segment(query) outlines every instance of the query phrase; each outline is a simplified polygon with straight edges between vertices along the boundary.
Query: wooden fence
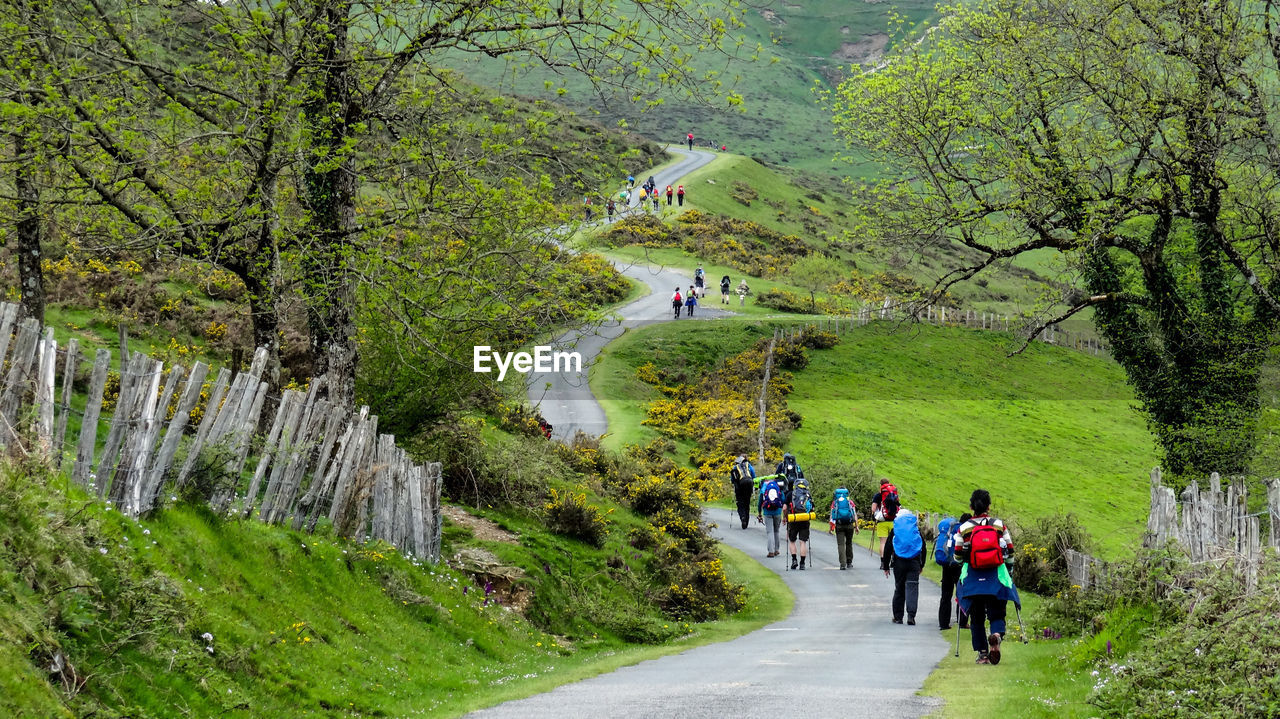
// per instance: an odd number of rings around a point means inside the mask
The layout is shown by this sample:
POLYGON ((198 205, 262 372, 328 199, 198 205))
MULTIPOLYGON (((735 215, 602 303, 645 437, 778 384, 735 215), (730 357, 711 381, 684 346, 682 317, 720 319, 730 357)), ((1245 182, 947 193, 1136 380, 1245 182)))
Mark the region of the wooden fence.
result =
MULTIPOLYGON (((830 315, 806 322, 822 329, 838 333, 877 321, 916 321, 937 326, 949 326, 991 331, 1013 332, 1026 332, 1026 321, 1004 315, 930 305, 909 308, 886 299, 882 304, 863 304, 846 315, 830 315)), ((1109 346, 1092 333, 1067 331, 1051 323, 1036 339, 1042 342, 1097 355, 1109 355, 1109 346)))
MULTIPOLYGON (((1254 586, 1265 548, 1280 548, 1280 480, 1270 479, 1265 482, 1267 489, 1266 508, 1252 513, 1248 508, 1249 492, 1243 478, 1233 478, 1224 491, 1222 480, 1217 473, 1211 474, 1208 491, 1203 491, 1193 483, 1176 498, 1172 489, 1163 485, 1160 470, 1156 468, 1151 472, 1150 511, 1144 542, 1145 547, 1160 547, 1171 541, 1181 548, 1193 564, 1233 564, 1250 590, 1254 586), (1261 519, 1269 516, 1267 534, 1263 536, 1261 519)), ((1080 552, 1069 551, 1067 559, 1070 582, 1082 588, 1105 586, 1109 580, 1107 564, 1080 552)))
POLYGON ((112 352, 99 348, 92 359, 84 411, 73 410, 72 401, 83 358, 76 338, 60 349, 52 331, 32 319, 18 321, 19 306, 0 302, 0 368, 8 366, 0 376, 0 446, 25 446, 28 432, 34 448, 59 467, 71 458, 70 477, 133 518, 155 509, 166 494, 196 487, 216 511, 313 532, 321 517, 326 517, 342 537, 387 541, 408 556, 435 562, 439 560, 441 463, 414 464, 389 434, 377 434, 378 419, 365 406, 356 411, 317 398, 325 378, 314 378, 306 392, 287 390, 274 399, 275 411, 267 435, 260 435, 269 384, 261 380, 268 353, 259 347, 247 371, 235 373, 224 367, 208 382, 209 366, 196 361, 191 368, 169 366, 142 353, 127 353, 122 341, 118 373, 111 373, 112 352), (80 431, 72 449, 67 443, 68 420, 73 413, 81 416, 80 431), (115 396, 113 415, 107 418, 102 413, 109 383, 115 396), (202 412, 197 424, 190 422, 195 410, 202 412))

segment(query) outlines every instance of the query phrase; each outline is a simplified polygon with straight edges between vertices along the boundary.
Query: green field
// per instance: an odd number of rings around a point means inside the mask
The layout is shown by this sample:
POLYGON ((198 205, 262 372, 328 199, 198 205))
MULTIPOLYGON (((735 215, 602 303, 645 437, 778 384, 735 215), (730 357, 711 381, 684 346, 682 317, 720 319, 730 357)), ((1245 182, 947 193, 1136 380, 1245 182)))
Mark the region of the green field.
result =
MULTIPOLYGON (((1116 555, 1140 537, 1147 515, 1147 473, 1156 460, 1153 444, 1118 365, 1091 355, 1035 343, 1014 358, 1005 356, 1017 346, 1008 334, 950 328, 912 327, 899 329, 872 324, 845 334, 836 349, 810 352, 810 366, 796 373, 789 406, 805 418, 787 446, 803 463, 872 462, 877 472, 898 484, 907 507, 960 514, 973 488, 984 487, 993 493, 995 512, 1017 519, 1071 511, 1081 518, 1105 555, 1116 555)), ((654 389, 634 379, 634 368, 666 353, 680 353, 710 367, 721 357, 744 349, 766 332, 761 322, 719 321, 712 323, 669 323, 632 331, 607 348, 592 372, 592 388, 604 403, 614 446, 652 438, 652 431, 640 426, 645 401, 654 398, 654 389)))

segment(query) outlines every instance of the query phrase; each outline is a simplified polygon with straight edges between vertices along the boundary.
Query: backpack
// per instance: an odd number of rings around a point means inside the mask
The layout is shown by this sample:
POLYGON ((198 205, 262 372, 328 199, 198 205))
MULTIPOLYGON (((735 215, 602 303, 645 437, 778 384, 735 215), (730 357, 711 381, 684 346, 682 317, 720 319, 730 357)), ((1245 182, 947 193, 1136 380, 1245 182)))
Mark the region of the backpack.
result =
POLYGON ((889 483, 884 483, 881 488, 880 499, 879 503, 884 521, 893 521, 897 514, 900 504, 898 493, 895 486, 889 483))
POLYGON ((939 522, 938 531, 934 551, 936 563, 941 566, 949 566, 954 560, 954 542, 951 541, 954 534, 958 529, 958 522, 949 516, 939 522))
POLYGON ((923 548, 923 539, 919 530, 917 517, 909 512, 903 512, 894 519, 893 534, 893 549, 896 556, 905 560, 909 560, 921 555, 923 548))
POLYGON ((838 488, 835 493, 834 508, 832 512, 832 520, 839 525, 848 525, 853 523, 855 519, 855 513, 853 505, 848 496, 848 489, 844 488, 838 488))
POLYGON ((744 473, 740 465, 735 463, 731 468, 729 474, 731 483, 736 486, 744 479, 744 473))
POLYGON ((813 507, 807 481, 801 478, 795 480, 791 487, 790 506, 793 514, 801 514, 811 512, 813 507))
POLYGON ((731 284, 731 278, 727 275, 722 278, 720 284, 723 290, 727 291, 731 284))
POLYGON ((677 290, 673 298, 673 306, 679 306, 683 303, 682 297, 677 290))
MULTIPOLYGON (((970 547, 970 566, 975 569, 995 569, 1003 563, 1003 552, 1000 546, 1000 538, 1002 533, 1000 529, 988 523, 978 524, 971 532, 969 537, 970 547)), ((991 520, 983 520, 987 523, 991 520)))
POLYGON ((782 491, 776 481, 771 480, 763 486, 761 491, 762 495, 762 508, 769 510, 777 510, 782 508, 783 504, 783 496, 782 491))
POLYGON ((789 463, 784 457, 782 472, 789 482, 794 482, 801 474, 794 457, 790 457, 789 463))

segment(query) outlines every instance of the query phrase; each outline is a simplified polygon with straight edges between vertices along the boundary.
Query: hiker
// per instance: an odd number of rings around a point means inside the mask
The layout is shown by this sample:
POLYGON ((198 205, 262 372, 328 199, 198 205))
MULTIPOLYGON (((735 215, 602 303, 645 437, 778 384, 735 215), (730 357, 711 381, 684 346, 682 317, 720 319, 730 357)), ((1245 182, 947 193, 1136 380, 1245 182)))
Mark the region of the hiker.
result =
POLYGON ((746 297, 749 293, 750 290, 745 278, 740 281, 736 291, 740 300, 740 306, 744 306, 746 297))
POLYGON ((692 151, 693 147, 694 139, 694 135, 691 131, 687 135, 688 150, 692 151))
POLYGON ((678 205, 682 207, 683 205, 685 194, 684 186, 679 184, 677 192, 678 205))
POLYGON ((685 305, 687 312, 687 316, 692 317, 694 309, 697 304, 697 295, 695 289, 691 286, 688 293, 685 298, 685 305))
POLYGON ((779 556, 779 530, 782 518, 784 503, 783 489, 779 484, 776 476, 762 477, 760 490, 757 499, 757 521, 764 524, 767 538, 767 558, 779 556))
POLYGON ((749 504, 754 488, 754 481, 756 476, 754 468, 744 455, 739 455, 730 470, 730 480, 733 487, 739 517, 742 529, 746 530, 749 525, 749 504))
POLYGON ((871 502, 871 509, 873 517, 876 522, 876 536, 879 540, 878 554, 883 555, 892 524, 900 505, 897 488, 886 478, 880 478, 880 488, 874 496, 871 502))
POLYGON ((614 200, 610 198, 606 206, 608 221, 612 221, 615 214, 616 209, 616 205, 614 200))
POLYGON ((667 203, 668 207, 672 205, 674 193, 673 187, 671 185, 667 185, 665 191, 667 203))
POLYGON ((894 623, 902 625, 905 608, 906 624, 914 626, 918 602, 920 575, 924 565, 924 546, 916 515, 905 509, 899 509, 891 525, 888 539, 881 560, 881 568, 887 579, 892 568, 895 586, 892 602, 892 618, 894 623))
POLYGON ((589 223, 592 219, 593 215, 592 201, 588 196, 584 201, 584 209, 585 221, 589 223))
POLYGON ((650 176, 646 182, 646 186, 648 190, 651 195, 656 192, 656 182, 653 176, 650 176))
POLYGON ((856 517, 856 506, 849 497, 849 489, 841 487, 835 490, 834 497, 829 508, 829 534, 834 534, 837 542, 839 565, 839 570, 845 570, 852 566, 852 535, 857 532, 856 517))
POLYGON ((651 190, 650 194, 654 211, 660 211, 660 198, 659 194, 656 190, 656 188, 651 190))
MULTIPOLYGON (((941 585, 941 595, 939 607, 939 630, 948 630, 951 626, 953 596, 960 578, 961 565, 956 558, 955 549, 960 526, 972 518, 971 514, 963 512, 958 521, 950 517, 946 517, 939 523, 937 539, 935 541, 935 562, 940 565, 942 570, 941 585)), ((957 611, 960 630, 968 628, 967 616, 957 611)))
POLYGON ((722 304, 729 304, 729 298, 731 283, 730 275, 726 275, 721 278, 720 285, 722 300, 722 304))
POLYGON ((705 296, 705 275, 702 267, 700 265, 695 271, 695 279, 694 277, 695 286, 700 296, 705 296))
POLYGON ((630 204, 630 199, 631 195, 630 190, 624 189, 619 192, 618 197, 621 200, 624 207, 628 207, 630 204))
POLYGON ((642 209, 647 196, 647 192, 646 188, 642 186, 639 191, 638 196, 639 202, 642 209))
POLYGON ((628 175, 627 180, 628 184, 630 188, 634 189, 635 185, 635 179, 633 175, 628 175))
POLYGON ((803 478, 804 474, 794 456, 789 452, 784 454, 782 460, 778 463, 775 473, 783 476, 788 482, 788 486, 797 478, 803 478))
POLYGON ((970 508, 974 515, 960 526, 955 552, 962 566, 957 592, 959 609, 968 617, 972 647, 978 654, 976 664, 999 664, 1001 657, 1001 643, 1005 634, 1007 601, 1012 600, 1016 608, 1020 609, 1020 598, 1010 576, 1008 567, 1012 562, 1013 546, 1009 532, 1001 520, 988 516, 991 500, 989 492, 977 488, 970 497, 970 508), (988 620, 990 624, 990 634, 985 633, 988 620))
POLYGON ((721 145, 720 149, 722 152, 727 151, 727 146, 723 145, 721 145))
POLYGON ((674 309, 674 319, 678 320, 681 315, 681 311, 683 304, 683 299, 678 287, 677 287, 672 298, 672 305, 674 309))
POLYGON ((787 502, 788 512, 786 519, 789 552, 791 556, 791 569, 805 570, 805 566, 810 538, 810 520, 814 517, 812 500, 807 481, 800 472, 799 474, 783 475, 788 478, 787 502))

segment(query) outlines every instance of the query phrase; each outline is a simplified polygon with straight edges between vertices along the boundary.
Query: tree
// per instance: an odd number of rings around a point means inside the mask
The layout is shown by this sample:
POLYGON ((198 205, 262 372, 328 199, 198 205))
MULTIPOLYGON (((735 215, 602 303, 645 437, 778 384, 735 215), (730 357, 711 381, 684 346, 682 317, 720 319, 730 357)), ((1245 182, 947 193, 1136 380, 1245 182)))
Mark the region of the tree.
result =
POLYGON ((817 254, 810 254, 793 263, 787 273, 787 278, 791 281, 810 292, 811 300, 811 309, 816 312, 816 292, 825 290, 848 275, 847 272, 836 259, 817 254))
POLYGON ((857 73, 833 96, 839 130, 852 145, 869 150, 897 175, 856 187, 861 214, 855 230, 898 248, 959 244, 981 253, 979 261, 944 272, 934 289, 938 292, 1022 253, 1048 247, 1066 257, 1084 291, 1065 293, 1065 310, 1030 332, 1088 310, 1137 393, 1170 471, 1187 476, 1246 470, 1253 449, 1259 409, 1259 367, 1272 343, 1280 313, 1280 231, 1277 187, 1280 171, 1275 124, 1280 114, 1274 89, 1280 67, 1280 31, 1272 2, 986 0, 945 9, 939 26, 903 40, 880 66, 857 73))

